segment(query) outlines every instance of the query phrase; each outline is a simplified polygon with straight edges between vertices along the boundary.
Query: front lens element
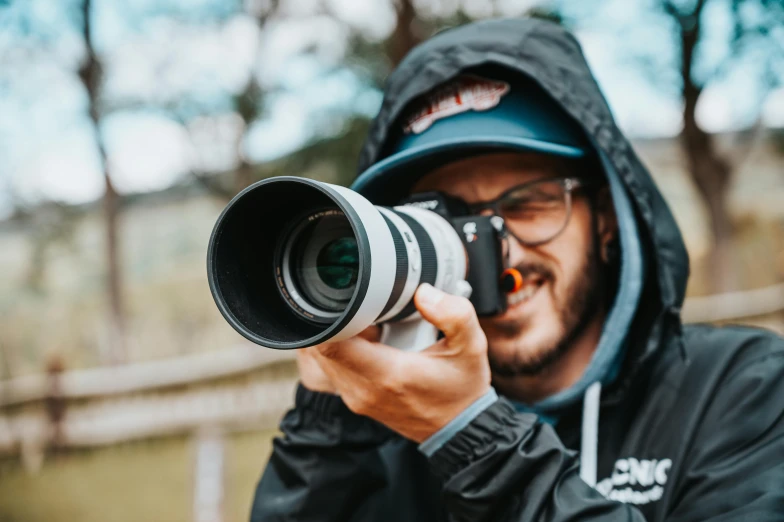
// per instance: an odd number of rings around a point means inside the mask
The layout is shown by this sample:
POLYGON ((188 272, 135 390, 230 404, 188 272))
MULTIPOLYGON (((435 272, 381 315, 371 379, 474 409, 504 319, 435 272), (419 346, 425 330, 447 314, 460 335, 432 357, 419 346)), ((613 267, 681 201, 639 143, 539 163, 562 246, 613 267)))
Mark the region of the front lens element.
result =
POLYGON ((283 293, 300 315, 317 322, 332 322, 347 308, 355 292, 360 269, 358 245, 351 226, 345 215, 339 209, 325 209, 303 216, 292 230, 284 236, 284 245, 279 263, 282 270, 283 293))
POLYGON ((328 286, 337 290, 343 290, 356 285, 359 268, 359 254, 356 239, 352 237, 343 237, 330 242, 322 248, 317 257, 317 269, 320 279, 328 286))

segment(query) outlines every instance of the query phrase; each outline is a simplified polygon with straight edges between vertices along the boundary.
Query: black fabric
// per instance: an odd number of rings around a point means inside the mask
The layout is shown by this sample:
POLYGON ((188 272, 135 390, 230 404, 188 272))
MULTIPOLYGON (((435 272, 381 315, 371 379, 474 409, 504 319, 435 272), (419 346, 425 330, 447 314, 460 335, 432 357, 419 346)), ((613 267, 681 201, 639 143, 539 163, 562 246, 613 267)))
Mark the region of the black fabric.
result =
POLYGON ((404 108, 414 99, 465 70, 494 63, 537 81, 584 130, 597 154, 619 174, 634 206, 645 249, 648 273, 643 298, 632 327, 626 359, 616 383, 601 395, 597 486, 592 489, 579 478, 580 407, 562 413, 556 431, 530 414, 520 414, 501 398, 427 460, 414 445, 371 420, 354 415, 335 397, 299 388, 296 407, 285 416, 268 465, 258 487, 251 514, 252 521, 315 520, 366 521, 609 521, 784 521, 784 341, 772 333, 741 327, 681 326, 680 313, 688 275, 688 257, 677 225, 651 178, 616 125, 574 38, 558 26, 537 20, 495 20, 448 30, 414 49, 388 80, 384 101, 361 155, 360 171, 383 158, 386 141, 404 108))

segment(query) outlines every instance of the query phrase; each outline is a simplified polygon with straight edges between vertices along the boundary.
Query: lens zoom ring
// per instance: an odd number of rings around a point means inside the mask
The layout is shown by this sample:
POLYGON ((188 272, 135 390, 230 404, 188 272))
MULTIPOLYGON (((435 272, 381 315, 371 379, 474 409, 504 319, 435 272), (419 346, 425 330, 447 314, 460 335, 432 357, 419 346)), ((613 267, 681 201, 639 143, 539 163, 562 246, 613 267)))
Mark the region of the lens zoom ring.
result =
MULTIPOLYGON (((419 245, 421 257, 421 270, 420 283, 428 283, 434 286, 438 270, 437 256, 434 245, 429 235, 424 228, 416 219, 405 213, 394 211, 411 229, 413 234, 419 245)), ((389 320, 390 322, 402 320, 412 314, 416 311, 415 305, 413 299, 398 314, 389 320)))
POLYGON ((387 216, 382 213, 382 216, 387 224, 391 233, 396 254, 396 270, 394 282, 390 297, 379 317, 383 317, 398 301, 405 287, 407 279, 409 262, 408 255, 403 236, 395 225, 387 216))

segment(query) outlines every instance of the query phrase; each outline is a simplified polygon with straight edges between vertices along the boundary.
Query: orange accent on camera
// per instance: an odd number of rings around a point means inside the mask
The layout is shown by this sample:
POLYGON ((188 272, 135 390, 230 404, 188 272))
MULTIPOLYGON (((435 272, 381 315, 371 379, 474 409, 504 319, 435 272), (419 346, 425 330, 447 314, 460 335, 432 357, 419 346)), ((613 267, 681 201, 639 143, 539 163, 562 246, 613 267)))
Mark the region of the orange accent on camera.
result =
POLYGON ((502 279, 505 283, 504 286, 507 293, 513 293, 521 289, 523 285, 524 280, 522 275, 517 269, 513 268, 506 268, 502 273, 502 279))

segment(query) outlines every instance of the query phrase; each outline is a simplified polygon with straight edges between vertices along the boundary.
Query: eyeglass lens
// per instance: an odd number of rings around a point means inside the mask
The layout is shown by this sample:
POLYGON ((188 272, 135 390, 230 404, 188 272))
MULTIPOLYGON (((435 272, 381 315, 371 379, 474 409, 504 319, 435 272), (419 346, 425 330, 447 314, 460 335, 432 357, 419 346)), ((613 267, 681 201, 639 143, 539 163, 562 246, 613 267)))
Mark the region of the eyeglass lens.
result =
POLYGON ((528 244, 542 243, 552 239, 560 233, 566 225, 571 211, 571 194, 565 187, 562 180, 547 180, 518 188, 508 193, 498 202, 496 207, 498 212, 504 219, 508 230, 521 241, 528 244))

